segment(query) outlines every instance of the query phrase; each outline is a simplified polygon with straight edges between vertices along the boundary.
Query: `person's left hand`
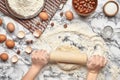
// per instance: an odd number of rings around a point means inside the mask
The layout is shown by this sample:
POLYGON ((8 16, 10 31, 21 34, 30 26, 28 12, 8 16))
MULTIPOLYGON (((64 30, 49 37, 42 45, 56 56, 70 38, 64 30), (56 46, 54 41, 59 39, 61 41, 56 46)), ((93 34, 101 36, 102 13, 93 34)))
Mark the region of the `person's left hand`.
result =
POLYGON ((40 68, 46 65, 48 62, 49 57, 47 51, 43 50, 36 50, 32 52, 32 66, 35 66, 36 68, 40 68))

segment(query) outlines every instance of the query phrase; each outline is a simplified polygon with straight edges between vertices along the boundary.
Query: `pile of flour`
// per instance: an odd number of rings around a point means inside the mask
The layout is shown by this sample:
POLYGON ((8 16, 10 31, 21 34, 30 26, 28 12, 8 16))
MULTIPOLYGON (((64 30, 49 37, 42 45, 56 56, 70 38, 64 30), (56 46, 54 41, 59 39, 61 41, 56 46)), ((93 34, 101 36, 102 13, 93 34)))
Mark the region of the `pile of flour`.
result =
POLYGON ((22 16, 26 17, 36 15, 36 13, 38 13, 40 11, 44 4, 44 0, 7 0, 8 4, 11 9, 12 10, 16 13, 22 16))

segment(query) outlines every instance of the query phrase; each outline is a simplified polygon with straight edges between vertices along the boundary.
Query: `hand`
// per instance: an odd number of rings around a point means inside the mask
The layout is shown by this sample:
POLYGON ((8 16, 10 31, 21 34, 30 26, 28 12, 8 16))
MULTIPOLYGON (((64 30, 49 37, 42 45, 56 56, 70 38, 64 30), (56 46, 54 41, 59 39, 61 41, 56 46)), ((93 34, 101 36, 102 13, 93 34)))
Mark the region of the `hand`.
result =
POLYGON ((48 53, 44 50, 36 50, 32 52, 32 66, 36 67, 37 68, 41 68, 47 64, 48 62, 48 57, 49 59, 48 53))
POLYGON ((104 57, 97 55, 95 55, 89 59, 87 63, 87 65, 89 72, 93 73, 97 73, 98 74, 101 69, 106 65, 107 61, 104 57))

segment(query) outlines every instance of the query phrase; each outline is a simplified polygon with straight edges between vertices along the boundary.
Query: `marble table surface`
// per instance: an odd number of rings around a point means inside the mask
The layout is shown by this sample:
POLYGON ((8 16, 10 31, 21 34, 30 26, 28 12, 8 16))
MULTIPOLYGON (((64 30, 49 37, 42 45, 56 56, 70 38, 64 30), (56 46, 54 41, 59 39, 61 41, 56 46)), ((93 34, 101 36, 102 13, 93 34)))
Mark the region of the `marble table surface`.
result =
MULTIPOLYGON (((103 38, 109 49, 109 53, 107 54, 107 58, 109 59, 107 67, 102 71, 101 70, 100 76, 102 76, 97 79, 100 80, 120 80, 120 10, 118 13, 115 17, 112 17, 110 18, 104 15, 102 7, 108 0, 98 0, 98 6, 95 12, 91 15, 87 17, 81 17, 77 14, 75 12, 73 8, 72 9, 71 1, 73 0, 68 0, 68 1, 64 7, 62 7, 64 8, 57 11, 57 12, 51 21, 52 22, 56 21, 60 24, 66 24, 64 23, 71 24, 75 22, 81 22, 81 21, 88 24, 92 30, 103 38), (106 26, 110 26, 113 28, 114 32, 112 37, 108 39, 102 36, 101 32, 104 30, 102 29, 106 26), (74 19, 71 21, 66 20, 64 16, 62 17, 60 17, 60 13, 63 12, 67 11, 65 10, 70 10, 72 11, 74 15, 74 19)), ((0 26, 0 33, 6 34, 9 39, 13 39, 16 43, 16 45, 14 49, 13 50, 7 49, 4 43, 2 44, 0 44, 0 53, 5 52, 7 52, 9 55, 9 60, 6 62, 4 62, 0 61, 0 80, 21 80, 22 76, 26 73, 29 68, 31 64, 31 60, 30 55, 26 54, 24 49, 27 45, 26 44, 26 40, 33 40, 33 44, 28 45, 33 47, 31 48, 34 48, 34 46, 32 46, 37 40, 30 32, 18 23, 5 15, 1 13, 0 14, 0 18, 4 19, 3 20, 3 24, 4 25, 0 26), (6 30, 6 26, 8 22, 12 22, 15 24, 16 28, 15 32, 14 33, 10 33, 6 30), (17 32, 19 31, 22 30, 26 32, 26 35, 24 39, 18 39, 16 36, 17 32), (19 57, 19 61, 15 64, 12 64, 11 61, 11 56, 14 56, 12 55, 16 55, 19 57), (19 49, 20 51, 20 55, 18 55, 16 54, 19 49)), ((86 76, 86 71, 84 70, 80 71, 80 74, 78 70, 74 73, 69 73, 63 72, 56 68, 56 66, 49 64, 41 71, 37 79, 35 80, 85 80, 86 76)), ((47 31, 52 31, 50 30, 54 29, 49 23, 48 27, 44 33, 47 31)), ((120 0, 115 0, 119 3, 117 4, 120 4, 120 0)), ((61 27, 63 27, 62 25, 61 27)))

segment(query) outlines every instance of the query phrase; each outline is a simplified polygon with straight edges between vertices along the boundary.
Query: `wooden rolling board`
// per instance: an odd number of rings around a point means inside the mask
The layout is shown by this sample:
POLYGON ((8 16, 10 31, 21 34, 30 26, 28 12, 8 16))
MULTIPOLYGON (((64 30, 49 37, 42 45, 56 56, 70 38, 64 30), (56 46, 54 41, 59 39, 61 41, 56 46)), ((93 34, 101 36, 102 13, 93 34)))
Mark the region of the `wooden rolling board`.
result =
POLYGON ((59 7, 62 3, 63 5, 68 1, 66 0, 46 0, 45 3, 43 10, 44 11, 46 11, 47 12, 49 16, 49 20, 45 21, 40 21, 39 17, 38 16, 34 18, 27 20, 19 19, 11 15, 8 11, 5 5, 5 0, 0 0, 0 11, 6 15, 12 18, 19 23, 29 30, 29 31, 33 33, 34 31, 39 29, 40 30, 43 32, 46 28, 48 24, 56 12, 59 8, 59 7))

